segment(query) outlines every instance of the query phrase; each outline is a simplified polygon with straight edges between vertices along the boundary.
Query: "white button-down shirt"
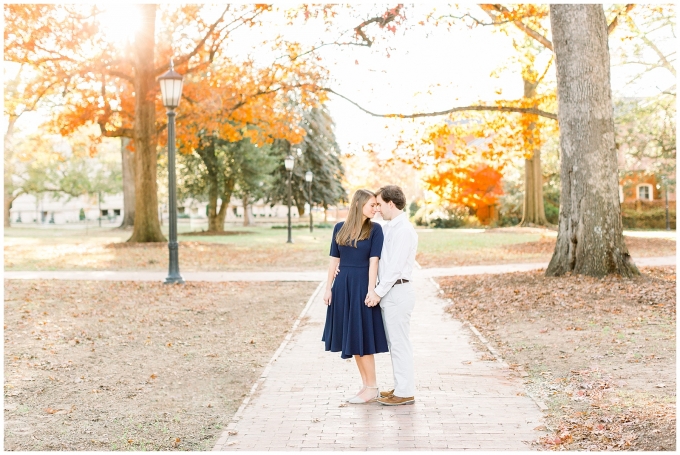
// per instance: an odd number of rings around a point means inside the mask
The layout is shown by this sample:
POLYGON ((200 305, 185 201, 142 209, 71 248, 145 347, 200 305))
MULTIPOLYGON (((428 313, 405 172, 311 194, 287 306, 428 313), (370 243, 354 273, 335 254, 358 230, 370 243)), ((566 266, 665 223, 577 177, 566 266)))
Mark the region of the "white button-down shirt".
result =
POLYGON ((418 236, 404 211, 401 214, 383 225, 384 240, 378 270, 378 284, 375 289, 376 295, 383 297, 393 286, 396 281, 400 279, 404 279, 411 280, 413 271, 415 264, 415 259, 418 241, 418 236))

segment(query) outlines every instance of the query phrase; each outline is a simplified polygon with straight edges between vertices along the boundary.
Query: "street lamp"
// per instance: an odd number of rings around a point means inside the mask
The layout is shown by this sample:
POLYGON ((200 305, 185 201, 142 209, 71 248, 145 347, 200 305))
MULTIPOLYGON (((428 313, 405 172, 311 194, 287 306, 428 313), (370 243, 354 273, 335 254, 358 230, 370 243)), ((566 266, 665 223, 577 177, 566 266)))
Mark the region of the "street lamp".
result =
POLYGON ((313 173, 311 171, 307 171, 305 174, 305 180, 308 184, 308 192, 309 204, 310 226, 310 233, 313 232, 313 228, 312 207, 312 196, 311 189, 313 177, 313 173))
POLYGON ((168 187, 169 191, 169 240, 168 244, 169 252, 169 273, 164 284, 171 284, 176 283, 183 284, 184 282, 179 272, 178 255, 177 230, 176 174, 175 167, 175 113, 174 109, 177 108, 180 100, 183 82, 183 76, 175 72, 173 63, 171 59, 170 66, 170 70, 158 78, 160 85, 163 105, 167 108, 168 124, 168 175, 169 183, 168 187))
POLYGON ((288 155, 284 161, 285 167, 288 172, 288 238, 287 243, 293 243, 292 238, 291 215, 292 193, 292 172, 294 167, 294 163, 295 159, 293 155, 288 155))

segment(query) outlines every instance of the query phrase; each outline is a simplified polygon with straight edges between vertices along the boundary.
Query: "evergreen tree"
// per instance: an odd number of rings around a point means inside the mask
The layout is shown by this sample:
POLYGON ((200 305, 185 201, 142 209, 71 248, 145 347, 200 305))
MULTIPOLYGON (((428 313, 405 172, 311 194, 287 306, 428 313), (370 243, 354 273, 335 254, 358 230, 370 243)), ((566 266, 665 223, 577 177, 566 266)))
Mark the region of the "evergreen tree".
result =
POLYGON ((340 160, 340 149, 337 143, 333 130, 334 123, 327 108, 324 106, 305 112, 301 126, 307 132, 302 144, 292 145, 285 141, 275 141, 272 152, 276 165, 270 190, 268 194, 268 200, 272 205, 278 203, 287 204, 287 187, 288 171, 285 170, 284 159, 289 153, 295 157, 295 165, 292 176, 292 202, 298 209, 298 213, 302 216, 305 212, 305 205, 308 201, 308 185, 305 180, 305 173, 310 170, 314 174, 312 186, 312 204, 326 208, 330 206, 347 200, 346 192, 342 184, 344 169, 340 160))

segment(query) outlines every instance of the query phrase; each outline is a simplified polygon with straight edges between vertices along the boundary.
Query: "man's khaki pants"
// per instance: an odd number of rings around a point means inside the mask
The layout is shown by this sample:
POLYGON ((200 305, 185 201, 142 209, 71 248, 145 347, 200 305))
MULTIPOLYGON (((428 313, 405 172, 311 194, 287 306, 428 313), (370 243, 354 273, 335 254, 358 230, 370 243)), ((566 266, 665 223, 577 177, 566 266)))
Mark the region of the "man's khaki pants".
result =
POLYGON ((381 299, 380 306, 393 368, 395 390, 393 395, 404 398, 415 396, 415 387, 413 351, 409 335, 411 314, 415 303, 415 292, 411 282, 397 284, 381 299))

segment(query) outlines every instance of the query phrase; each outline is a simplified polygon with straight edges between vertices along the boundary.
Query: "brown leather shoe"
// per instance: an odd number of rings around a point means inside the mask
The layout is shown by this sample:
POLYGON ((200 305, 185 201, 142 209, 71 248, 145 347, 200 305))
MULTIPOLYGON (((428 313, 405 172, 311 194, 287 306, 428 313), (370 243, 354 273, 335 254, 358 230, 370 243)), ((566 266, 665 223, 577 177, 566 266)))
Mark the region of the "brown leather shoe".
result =
POLYGON ((414 404, 415 402, 414 397, 400 397, 393 395, 387 397, 381 397, 376 400, 379 404, 390 406, 405 405, 414 404))
POLYGON ((394 395, 394 389, 387 391, 381 391, 380 394, 380 398, 385 398, 390 397, 394 395))

